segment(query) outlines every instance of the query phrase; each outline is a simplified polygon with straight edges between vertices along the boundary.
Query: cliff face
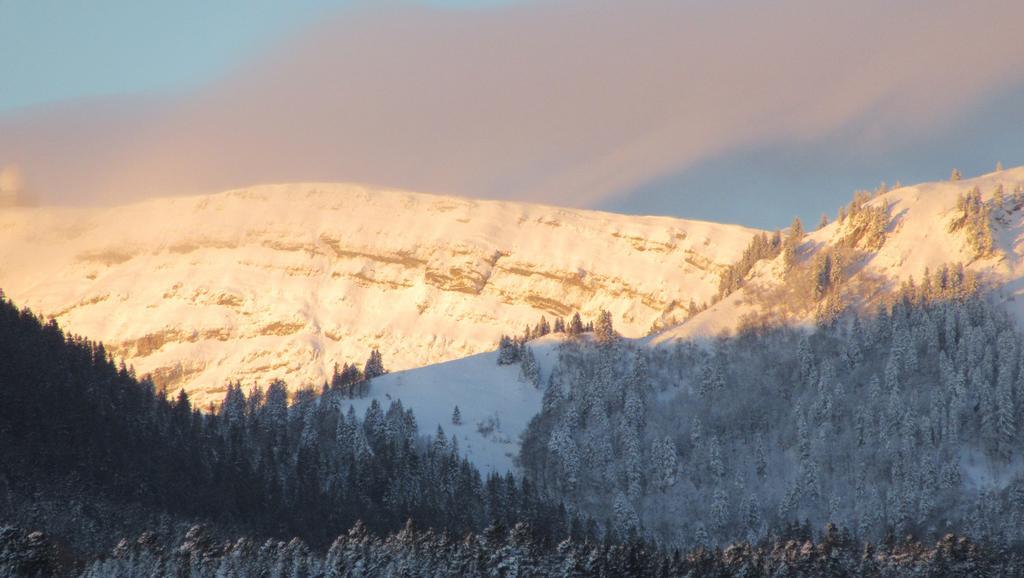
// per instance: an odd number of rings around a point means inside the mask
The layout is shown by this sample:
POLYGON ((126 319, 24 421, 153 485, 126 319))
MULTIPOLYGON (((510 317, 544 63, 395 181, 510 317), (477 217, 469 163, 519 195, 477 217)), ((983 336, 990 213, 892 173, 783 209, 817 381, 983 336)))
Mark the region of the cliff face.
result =
POLYGON ((517 333, 540 318, 581 314, 592 319, 602 308, 610 311, 620 332, 629 337, 643 336, 655 322, 685 318, 687 303, 710 301, 722 268, 738 258, 755 229, 667 218, 637 217, 524 204, 480 201, 331 184, 295 184, 258 187, 205 196, 162 199, 106 209, 22 208, 0 211, 0 287, 18 303, 55 318, 70 331, 104 341, 111 352, 169 389, 185 388, 202 401, 218 400, 227 381, 262 382, 281 376, 292 385, 323 382, 336 363, 363 361, 372 347, 380 348, 389 369, 410 368, 493 349, 500 333, 517 333))

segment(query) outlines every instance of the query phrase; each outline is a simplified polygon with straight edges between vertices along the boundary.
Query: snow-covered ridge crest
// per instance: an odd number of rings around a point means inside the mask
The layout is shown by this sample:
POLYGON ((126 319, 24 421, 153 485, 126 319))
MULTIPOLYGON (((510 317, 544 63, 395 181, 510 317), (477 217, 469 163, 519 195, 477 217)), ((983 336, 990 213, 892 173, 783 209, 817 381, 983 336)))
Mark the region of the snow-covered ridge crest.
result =
POLYGON ((182 385, 204 402, 219 399, 228 380, 259 381, 280 377, 294 385, 322 382, 336 363, 363 361, 372 347, 380 348, 389 369, 411 368, 493 349, 500 333, 518 332, 541 317, 567 316, 576 310, 593 319, 602 308, 612 312, 618 330, 630 337, 643 336, 658 319, 686 316, 686 305, 711 300, 722 269, 737 259, 756 230, 735 226, 660 217, 638 217, 509 202, 483 201, 340 184, 311 183, 260 186, 211 195, 159 199, 111 208, 15 208, 0 210, 0 286, 14 300, 58 321, 69 331, 103 341, 113 353, 172 389, 182 385))
POLYGON ((796 250, 796 273, 786 267, 785 255, 759 261, 747 275, 741 287, 702 312, 649 340, 656 345, 698 338, 707 338, 734 332, 744 324, 810 324, 833 297, 838 305, 869 309, 893 295, 903 284, 914 280, 917 284, 946 266, 963 265, 966 273, 988 288, 995 288, 1008 301, 1009 308, 1024 322, 1024 300, 1014 298, 1024 290, 1024 167, 997 171, 969 179, 933 182, 897 188, 869 199, 864 206, 888 212, 879 245, 874 247, 862 236, 864 219, 834 219, 828 225, 805 235, 796 250), (841 281, 818 296, 813 295, 813 285, 826 255, 836 256, 843 255, 841 281), (988 241, 978 229, 965 225, 965 213, 962 204, 976 190, 983 212, 976 218, 988 223, 988 241), (990 250, 979 250, 978 241, 989 244, 990 250))

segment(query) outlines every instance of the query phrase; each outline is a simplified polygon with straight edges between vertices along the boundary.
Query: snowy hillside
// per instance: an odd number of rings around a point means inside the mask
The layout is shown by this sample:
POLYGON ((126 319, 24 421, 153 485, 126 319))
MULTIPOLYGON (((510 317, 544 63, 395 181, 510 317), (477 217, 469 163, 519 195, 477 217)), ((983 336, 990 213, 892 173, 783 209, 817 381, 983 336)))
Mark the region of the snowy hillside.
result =
MULTIPOLYGON (((357 416, 362 417, 372 400, 376 399, 385 411, 393 400, 400 400, 405 408, 413 408, 421 435, 434 435, 439 425, 448 438, 454 435, 463 454, 484 472, 495 471, 502 473, 514 470, 514 462, 519 450, 519 437, 535 414, 540 410, 543 391, 521 378, 520 364, 497 365, 497 352, 488 352, 456 360, 411 370, 393 373, 374 379, 368 397, 343 401, 340 408, 346 412, 349 405, 355 406, 357 416), (453 424, 452 417, 456 405, 460 411, 461 425, 453 424)), ((555 334, 529 342, 540 366, 541 380, 543 384, 558 361, 558 346, 564 338, 555 334)))
MULTIPOLYGON (((1024 240, 1024 206, 1014 209, 1014 189, 1024 182, 1024 169, 1016 169, 956 182, 938 182, 900 188, 867 201, 870 206, 887 206, 889 218, 884 240, 880 247, 854 246, 861 259, 844 265, 849 274, 842 298, 857 306, 868 307, 893 293, 913 275, 919 284, 928 269, 932 275, 945 264, 963 263, 983 281, 1002 287, 1008 298, 1022 290, 1020 279, 1024 278, 1020 242, 1024 240), (995 246, 991 254, 976 259, 965 231, 950 231, 950 223, 956 218, 958 199, 976 187, 989 202, 998 184, 1003 183, 1005 211, 991 214, 995 246)), ((456 430, 470 446, 466 449, 480 468, 502 467, 515 451, 519 434, 539 408, 541 393, 518 381, 519 366, 496 366, 494 352, 462 360, 388 376, 379 380, 374 393, 386 406, 390 398, 399 398, 419 416, 421 431, 430 433, 440 424, 449 433, 452 406, 473 407, 474 421, 500 413, 507 443, 462 436, 476 430, 464 426, 456 430)), ((743 320, 758 316, 798 324, 811 324, 814 319, 816 300, 808 298, 808 308, 788 310, 785 306, 800 299, 799 275, 785 275, 784 257, 780 254, 777 258, 757 263, 743 287, 684 323, 640 342, 661 345, 688 339, 712 337, 733 331, 743 320)), ((843 244, 856 224, 852 217, 805 235, 797 253, 797 268, 813 269, 820 253, 843 244)), ((557 359, 557 351, 549 341, 532 342, 546 376, 557 359)), ((369 401, 357 400, 357 408, 362 412, 369 401)))
MULTIPOLYGON (((967 271, 976 273, 981 284, 1001 290, 1020 319, 1024 320, 1024 302, 1014 299, 1024 288, 1024 198, 1019 191, 1024 185, 1024 167, 990 173, 972 179, 926 183, 898 188, 870 199, 865 206, 887 209, 887 221, 880 247, 865 246, 864 240, 850 244, 858 226, 854 219, 835 221, 820 229, 806 234, 796 251, 796 268, 805 268, 808 275, 824 254, 844 247, 854 259, 844 264, 843 290, 838 298, 844 303, 867 308, 889 295, 912 277, 919 284, 927 271, 934 275, 943 265, 963 264, 967 271), (991 229, 991 250, 981 254, 972 244, 972 234, 956 222, 963 216, 958 204, 960 196, 969 194, 975 188, 988 212, 984 215, 991 229), (996 192, 1001 186, 1002 200, 996 192)), ((784 255, 761 261, 753 267, 741 288, 687 321, 652 338, 652 344, 670 343, 683 339, 709 337, 734 331, 739 324, 753 320, 764 322, 808 323, 814 319, 815 306, 799 308, 793 304, 807 299, 806 290, 799 288, 800 276, 787 276, 784 255)))
POLYGON ((331 184, 297 184, 259 187, 206 196, 161 199, 109 209, 11 208, 0 210, 0 286, 15 302, 58 320, 66 330, 103 341, 114 354, 173 390, 182 385, 203 403, 221 398, 227 381, 264 382, 279 376, 293 385, 322 383, 338 362, 364 362, 371 348, 379 347, 389 370, 406 369, 492 350, 500 334, 518 332, 541 317, 570 316, 575 310, 592 319, 603 308, 612 312, 618 330, 630 337, 642 337, 659 318, 684 318, 691 299, 700 304, 713 296, 721 270, 737 258, 755 231, 743 227, 656 217, 635 217, 524 204, 480 201, 331 184))

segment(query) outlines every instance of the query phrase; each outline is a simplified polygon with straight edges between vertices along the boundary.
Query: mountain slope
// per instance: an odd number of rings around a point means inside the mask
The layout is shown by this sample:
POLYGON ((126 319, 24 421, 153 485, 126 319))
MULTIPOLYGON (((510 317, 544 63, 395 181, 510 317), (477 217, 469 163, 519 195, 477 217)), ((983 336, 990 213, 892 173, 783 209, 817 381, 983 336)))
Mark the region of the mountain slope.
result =
POLYGON ((1024 166, 957 181, 932 182, 899 188, 871 198, 864 206, 886 209, 889 218, 879 246, 869 246, 862 237, 853 242, 862 231, 855 219, 834 222, 805 236, 796 251, 795 273, 787 273, 784 255, 758 262, 739 289, 690 319, 651 338, 650 342, 656 345, 696 338, 705 338, 731 332, 745 324, 810 323, 824 304, 822 299, 809 296, 810 279, 824 255, 842 252, 846 257, 842 287, 836 290, 836 298, 844 305, 869 308, 890 296, 912 278, 920 284, 928 271, 932 276, 945 265, 961 264, 983 284, 1000 290, 1019 319, 1024 320, 1024 308, 1012 298, 1024 288, 1024 198, 1017 190, 1024 186, 1024 166), (975 188, 986 211, 992 238, 992 251, 980 255, 972 244, 972 233, 956 222, 964 217, 959 202, 960 197, 968 195, 975 188), (996 190, 1002 186, 1003 201, 996 200, 996 190))
MULTIPOLYGON (((927 269, 932 276, 945 264, 963 263, 985 283, 1002 288, 1010 309, 1024 321, 1024 310, 1011 297, 1020 291, 1024 272, 1024 205, 1015 207, 1014 189, 1024 182, 1024 167, 957 182, 934 182, 900 188, 867 200, 867 206, 888 207, 888 225, 880 247, 849 240, 858 227, 857 219, 852 217, 805 235, 796 252, 796 264, 787 275, 783 255, 757 263, 740 289, 688 320, 650 338, 637 340, 656 347, 693 339, 706 339, 733 332, 745 322, 811 324, 825 299, 808 295, 808 283, 820 255, 848 248, 844 254, 858 257, 844 265, 846 276, 836 295, 846 304, 869 311, 878 303, 891 297, 912 275, 919 285, 927 269), (967 233, 962 230, 950 231, 950 225, 958 216, 958 198, 977 187, 983 201, 990 202, 999 183, 1003 183, 1005 210, 992 212, 991 223, 995 244, 991 254, 976 258, 967 233)), ((398 397, 420 417, 420 428, 427 433, 440 424, 449 435, 454 432, 466 446, 467 455, 479 468, 503 470, 511 466, 520 436, 531 416, 539 411, 542 394, 518 379, 519 366, 496 366, 496 351, 440 365, 414 369, 375 380, 372 395, 384 403, 398 397), (473 424, 497 414, 502 415, 503 431, 495 437, 477 435, 473 424), (451 409, 456 403, 464 413, 471 406, 474 416, 459 428, 450 425, 451 409)), ((537 355, 545 380, 558 361, 557 345, 563 337, 553 335, 529 343, 537 355)), ((360 411, 368 404, 370 399, 354 401, 360 411)))
POLYGON ((169 388, 184 387, 202 401, 219 401, 228 380, 261 381, 281 376, 292 385, 323 382, 336 363, 364 361, 371 347, 379 347, 390 370, 408 368, 492 350, 500 333, 518 332, 541 317, 568 316, 577 310, 590 319, 602 308, 612 312, 618 329, 629 337, 642 337, 659 318, 684 317, 687 304, 711 299, 721 270, 736 259, 755 231, 743 227, 656 217, 636 217, 523 204, 469 200, 366 188, 352 185, 298 184, 259 187, 205 196, 162 199, 109 209, 19 208, 0 210, 0 286, 10 297, 44 315, 54 317, 69 330, 105 342, 110 351, 169 388))
MULTIPOLYGON (((522 378, 520 364, 497 365, 498 353, 493 351, 406 371, 397 372, 374 378, 366 397, 342 401, 341 406, 353 405, 357 415, 363 415, 374 398, 386 409, 392 400, 401 400, 405 408, 413 408, 421 434, 434 435, 439 425, 448 437, 456 436, 462 454, 484 472, 504 473, 515 470, 515 459, 518 454, 521 434, 525 430, 531 418, 540 411, 544 387, 536 387, 522 378), (462 423, 452 423, 453 410, 458 405, 462 423)), ((545 383, 559 357, 558 346, 567 338, 553 334, 529 342, 539 364, 541 383, 545 383)))
MULTIPOLYGON (((283 385, 273 383, 263 395, 251 396, 234 387, 216 414, 198 412, 183 394, 169 400, 110 361, 98 344, 65 336, 55 322, 43 323, 31 313, 0 297, 0 521, 44 528, 78 551, 94 553, 112 548, 120 537, 155 527, 171 535, 187 521, 214 524, 219 534, 243 531, 265 538, 298 536, 322 551, 361 519, 369 532, 395 532, 410 520, 418 527, 456 535, 481 531, 491 524, 521 520, 538 529, 535 536, 555 543, 565 537, 564 510, 536 494, 516 491, 524 485, 512 478, 488 479, 486 491, 480 486, 483 475, 443 440, 421 445, 416 415, 388 402, 362 415, 340 413, 338 391, 321 397, 305 396, 289 407, 283 385)), ((4 567, 10 535, 0 523, 0 568, 4 567)), ((166 570, 151 569, 141 575, 166 575, 166 570)), ((49 573, 18 572, 18 576, 53 575, 49 573)))

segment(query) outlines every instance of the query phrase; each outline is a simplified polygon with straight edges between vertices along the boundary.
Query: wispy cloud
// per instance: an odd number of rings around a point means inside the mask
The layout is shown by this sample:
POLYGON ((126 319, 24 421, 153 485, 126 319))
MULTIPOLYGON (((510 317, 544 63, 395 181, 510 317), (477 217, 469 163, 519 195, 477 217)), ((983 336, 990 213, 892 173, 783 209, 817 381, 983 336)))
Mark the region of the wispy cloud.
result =
POLYGON ((0 165, 18 164, 28 184, 50 199, 96 201, 212 190, 258 182, 297 180, 350 180, 422 190, 589 206, 723 152, 759 143, 818 138, 862 121, 869 128, 864 146, 884 146, 888 140, 940 123, 987 95, 1024 79, 1024 45, 1016 28, 1024 16, 1024 3, 1007 1, 814 2, 809 0, 696 2, 665 0, 616 2, 588 1, 513 4, 474 10, 452 10, 401 5, 349 11, 307 32, 222 81, 194 94, 166 101, 82 103, 0 117, 0 165))

